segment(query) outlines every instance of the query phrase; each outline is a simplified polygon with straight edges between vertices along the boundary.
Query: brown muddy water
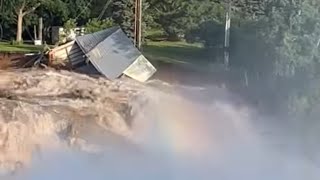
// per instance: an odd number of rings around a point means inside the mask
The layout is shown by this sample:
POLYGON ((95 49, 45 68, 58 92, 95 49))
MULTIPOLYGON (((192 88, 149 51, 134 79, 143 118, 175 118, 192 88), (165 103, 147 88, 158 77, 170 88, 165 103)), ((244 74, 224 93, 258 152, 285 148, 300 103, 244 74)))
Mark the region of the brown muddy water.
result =
POLYGON ((289 120, 281 120, 257 113, 254 107, 248 105, 225 88, 206 83, 191 84, 158 80, 161 74, 146 84, 141 84, 128 79, 117 80, 112 82, 102 78, 98 79, 65 71, 41 70, 18 70, 13 71, 0 71, 0 159, 1 179, 34 180, 68 180, 72 179, 83 180, 123 179, 196 180, 226 179, 231 180, 246 179, 255 180, 286 179, 291 180, 320 179, 318 164, 315 160, 317 156, 317 150, 315 132, 302 133, 303 127, 298 128, 289 120))

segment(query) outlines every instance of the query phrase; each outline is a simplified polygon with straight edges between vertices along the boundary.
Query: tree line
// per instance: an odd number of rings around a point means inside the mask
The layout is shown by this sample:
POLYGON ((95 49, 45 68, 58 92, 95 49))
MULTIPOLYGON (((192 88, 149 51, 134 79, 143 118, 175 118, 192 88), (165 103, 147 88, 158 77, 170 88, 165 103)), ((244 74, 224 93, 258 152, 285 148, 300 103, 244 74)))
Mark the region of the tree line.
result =
MULTIPOLYGON (((11 38, 15 35, 15 41, 22 41, 22 34, 27 27, 37 23, 36 17, 44 17, 45 27, 56 26, 63 26, 66 21, 72 19, 76 20, 77 24, 81 26, 94 19, 99 21, 107 18, 112 19, 115 23, 120 25, 127 33, 130 36, 133 30, 134 14, 134 0, 12 0, 8 1, 4 0, 0 0, 0 15, 2 28, 6 31, 6 38, 11 38)), ((185 30, 196 26, 201 21, 212 18, 221 18, 221 14, 220 3, 209 0, 143 0, 143 15, 144 29, 156 28, 160 28, 172 39, 177 39, 179 35, 184 33, 185 30), (220 12, 216 12, 218 9, 220 12)))

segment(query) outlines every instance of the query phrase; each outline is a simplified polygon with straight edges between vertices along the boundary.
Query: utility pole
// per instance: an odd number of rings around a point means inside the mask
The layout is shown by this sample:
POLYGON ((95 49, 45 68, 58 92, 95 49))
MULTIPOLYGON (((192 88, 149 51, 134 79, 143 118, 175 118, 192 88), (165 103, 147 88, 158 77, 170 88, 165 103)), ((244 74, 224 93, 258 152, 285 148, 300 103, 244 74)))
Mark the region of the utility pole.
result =
POLYGON ((141 49, 142 35, 142 0, 135 0, 135 20, 134 37, 134 43, 136 47, 140 50, 141 49))
POLYGON ((225 34, 224 51, 224 64, 226 69, 230 68, 229 67, 229 55, 230 39, 230 35, 231 19, 231 0, 229 0, 228 4, 227 5, 226 17, 225 26, 225 34))

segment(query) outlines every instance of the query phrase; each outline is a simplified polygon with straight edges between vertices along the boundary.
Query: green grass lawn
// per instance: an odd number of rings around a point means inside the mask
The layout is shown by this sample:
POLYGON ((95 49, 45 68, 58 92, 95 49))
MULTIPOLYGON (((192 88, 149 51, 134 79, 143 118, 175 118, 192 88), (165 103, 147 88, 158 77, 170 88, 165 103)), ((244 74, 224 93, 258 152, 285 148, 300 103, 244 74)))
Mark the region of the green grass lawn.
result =
MULTIPOLYGON (((173 64, 192 65, 190 66, 197 65, 204 65, 208 64, 209 59, 205 50, 200 44, 191 44, 184 42, 176 42, 160 41, 156 42, 150 41, 145 45, 143 47, 143 54, 150 60, 155 62, 156 61, 164 62, 173 64)), ((26 53, 39 52, 44 48, 41 46, 37 46, 28 44, 18 45, 12 45, 6 42, 0 42, 0 52, 15 53, 26 53)))
POLYGON ((41 51, 43 48, 42 46, 38 46, 25 44, 21 45, 12 45, 9 43, 4 42, 0 42, 0 52, 15 53, 29 53, 41 51))
POLYGON ((148 42, 147 45, 143 46, 143 53, 149 60, 154 61, 158 61, 177 64, 182 64, 189 65, 201 63, 204 63, 208 61, 208 59, 205 52, 201 45, 202 44, 189 44, 185 42, 175 42, 161 41, 159 42, 148 42))

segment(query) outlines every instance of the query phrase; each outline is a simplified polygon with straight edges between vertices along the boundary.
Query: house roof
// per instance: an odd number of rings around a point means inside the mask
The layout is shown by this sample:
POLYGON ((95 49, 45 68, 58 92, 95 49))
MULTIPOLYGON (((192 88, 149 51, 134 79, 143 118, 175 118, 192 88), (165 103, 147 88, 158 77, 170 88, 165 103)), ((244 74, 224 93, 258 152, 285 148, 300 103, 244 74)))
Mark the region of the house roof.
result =
POLYGON ((86 53, 90 52, 93 49, 100 43, 109 36, 113 33, 119 30, 121 28, 117 27, 112 27, 98 32, 81 36, 77 37, 76 40, 79 45, 82 46, 82 50, 86 53))
POLYGON ((81 48, 85 53, 94 67, 101 73, 110 79, 114 79, 120 76, 141 54, 139 50, 135 47, 130 39, 126 35, 119 27, 114 27, 99 32, 82 36, 76 38, 76 41, 81 48))

